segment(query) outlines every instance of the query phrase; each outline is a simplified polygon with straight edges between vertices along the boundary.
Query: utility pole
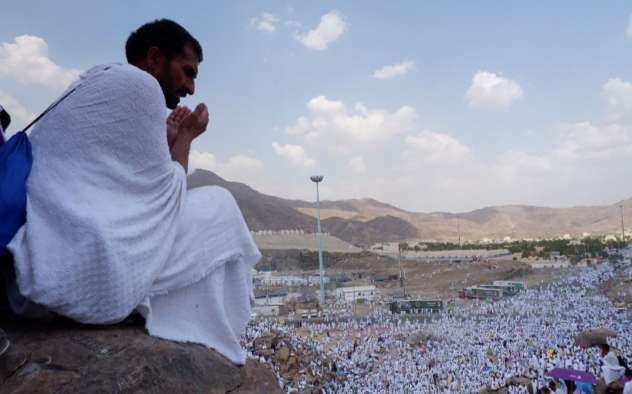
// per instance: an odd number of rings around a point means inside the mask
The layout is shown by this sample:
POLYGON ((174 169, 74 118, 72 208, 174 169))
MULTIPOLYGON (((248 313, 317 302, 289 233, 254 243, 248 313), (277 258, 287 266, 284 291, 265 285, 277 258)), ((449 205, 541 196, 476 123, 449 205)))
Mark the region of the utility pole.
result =
POLYGON ((457 222, 457 227, 458 239, 459 249, 460 249, 462 245, 461 242, 460 224, 460 222, 459 217, 458 215, 456 216, 457 222))
POLYGON ((311 181, 316 184, 317 218, 318 255, 319 263, 320 285, 320 303, 322 307, 324 307, 325 301, 324 278, 324 270, 322 250, 322 236, 320 214, 319 191, 318 184, 325 178, 321 175, 310 176, 311 181))
POLYGON ((623 208, 623 204, 621 204, 620 207, 621 222, 622 240, 622 247, 625 246, 625 234, 624 223, 623 208))
POLYGON ((402 262, 402 247, 401 243, 398 243, 398 260, 400 275, 400 287, 403 288, 403 295, 405 299, 406 297, 405 276, 403 269, 402 262))

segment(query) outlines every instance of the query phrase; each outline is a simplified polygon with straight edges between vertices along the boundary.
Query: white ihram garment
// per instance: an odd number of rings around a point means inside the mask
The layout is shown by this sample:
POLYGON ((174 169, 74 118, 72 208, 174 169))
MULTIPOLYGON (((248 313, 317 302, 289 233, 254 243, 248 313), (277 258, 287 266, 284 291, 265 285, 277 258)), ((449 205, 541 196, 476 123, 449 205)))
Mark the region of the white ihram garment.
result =
POLYGON ((245 354, 238 341, 250 316, 251 270, 260 256, 235 201, 229 192, 219 187, 205 187, 187 191, 185 173, 181 165, 171 160, 166 139, 164 96, 155 78, 132 65, 108 65, 93 68, 80 77, 77 90, 35 126, 31 134, 34 160, 27 187, 27 221, 8 246, 14 255, 18 289, 23 296, 49 310, 84 323, 107 324, 121 321, 137 307, 146 317, 146 325, 150 334, 172 340, 198 342, 214 348, 236 363, 245 363, 245 354))
POLYGON ((619 380, 624 374, 625 368, 620 365, 617 357, 613 351, 609 351, 603 359, 603 364, 601 368, 603 373, 604 380, 606 384, 619 380))

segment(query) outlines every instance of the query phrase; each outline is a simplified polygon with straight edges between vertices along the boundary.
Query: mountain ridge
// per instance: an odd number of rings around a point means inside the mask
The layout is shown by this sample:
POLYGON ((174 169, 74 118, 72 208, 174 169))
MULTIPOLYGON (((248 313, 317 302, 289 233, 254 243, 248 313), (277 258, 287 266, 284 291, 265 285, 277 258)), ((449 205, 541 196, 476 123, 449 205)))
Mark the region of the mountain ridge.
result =
MULTIPOLYGON (((609 205, 583 205, 561 208, 514 204, 489 206, 462 213, 438 212, 411 212, 371 198, 320 201, 323 231, 354 244, 366 245, 381 241, 396 241, 406 239, 428 239, 456 241, 459 229, 462 240, 501 239, 508 236, 512 238, 551 238, 567 234, 577 236, 587 233, 598 235, 614 233, 621 234, 619 205, 623 204, 626 223, 632 221, 632 197, 609 205)), ((188 188, 215 184, 224 187, 233 193, 250 228, 255 231, 264 230, 301 229, 307 232, 315 232, 316 203, 312 202, 266 195, 243 183, 227 181, 216 174, 205 170, 197 170, 188 177, 188 188)))

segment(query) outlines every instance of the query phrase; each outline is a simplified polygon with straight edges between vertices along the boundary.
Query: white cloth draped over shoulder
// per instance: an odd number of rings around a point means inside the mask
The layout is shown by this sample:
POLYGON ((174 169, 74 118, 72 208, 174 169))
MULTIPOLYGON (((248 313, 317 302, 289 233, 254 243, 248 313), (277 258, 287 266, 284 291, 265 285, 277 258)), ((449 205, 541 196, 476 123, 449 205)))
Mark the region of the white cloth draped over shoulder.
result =
POLYGON ((250 299, 252 295, 251 269, 261 257, 232 195, 224 189, 212 186, 186 191, 186 174, 181 165, 171 159, 166 138, 166 113, 164 97, 156 78, 133 66, 113 64, 91 68, 74 85, 77 90, 37 124, 31 133, 34 161, 27 187, 27 221, 8 246, 14 255, 18 289, 22 295, 54 312, 84 323, 107 324, 120 321, 137 308, 145 315, 149 334, 168 339, 201 343, 214 348, 236 363, 245 363, 245 354, 238 341, 250 316, 250 299))

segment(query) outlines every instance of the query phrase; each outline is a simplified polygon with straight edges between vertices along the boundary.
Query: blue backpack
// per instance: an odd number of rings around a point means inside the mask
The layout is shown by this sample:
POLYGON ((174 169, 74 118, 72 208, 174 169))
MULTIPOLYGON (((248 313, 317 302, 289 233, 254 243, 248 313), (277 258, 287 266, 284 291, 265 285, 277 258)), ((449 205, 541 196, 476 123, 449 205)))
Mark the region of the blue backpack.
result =
POLYGON ((30 142, 26 131, 39 120, 72 93, 76 89, 72 89, 50 106, 40 115, 21 131, 12 136, 8 141, 0 146, 0 250, 7 245, 26 221, 26 183, 31 170, 33 160, 30 142))

